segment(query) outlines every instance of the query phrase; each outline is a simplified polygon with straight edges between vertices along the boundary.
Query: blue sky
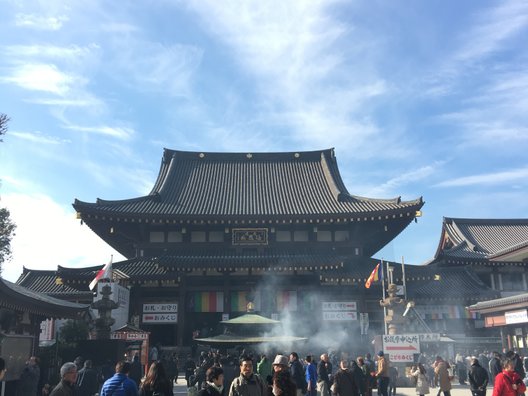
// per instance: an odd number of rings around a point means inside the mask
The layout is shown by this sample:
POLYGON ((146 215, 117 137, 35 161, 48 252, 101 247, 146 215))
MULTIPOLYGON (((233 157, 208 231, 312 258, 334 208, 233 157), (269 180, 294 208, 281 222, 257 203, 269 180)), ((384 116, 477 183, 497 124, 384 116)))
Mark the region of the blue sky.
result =
POLYGON ((443 217, 500 218, 526 217, 528 185, 528 2, 524 1, 267 1, 65 1, 0 0, 0 111, 11 116, 10 129, 0 148, 1 205, 9 208, 18 227, 13 246, 13 260, 4 266, 3 277, 14 281, 24 267, 46 269, 104 264, 113 252, 85 226, 80 226, 71 205, 75 198, 88 201, 129 198, 148 193, 157 176, 163 148, 203 151, 298 151, 334 147, 344 181, 352 194, 378 198, 401 196, 404 200, 425 197, 424 215, 375 257, 420 264, 434 256, 443 217))

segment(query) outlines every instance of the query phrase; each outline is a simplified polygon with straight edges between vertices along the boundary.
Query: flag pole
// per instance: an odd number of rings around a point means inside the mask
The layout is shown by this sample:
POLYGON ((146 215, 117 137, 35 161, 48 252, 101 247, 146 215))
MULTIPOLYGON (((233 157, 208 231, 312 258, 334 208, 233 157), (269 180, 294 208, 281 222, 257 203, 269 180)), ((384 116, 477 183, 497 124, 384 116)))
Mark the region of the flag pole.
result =
POLYGON ((406 280, 405 271, 404 260, 404 256, 402 256, 402 262, 401 260, 402 266, 402 276, 404 292, 404 300, 407 300, 406 280))
MULTIPOLYGON (((382 291, 383 301, 384 301, 386 297, 385 292, 385 285, 384 262, 382 257, 381 261, 381 265, 382 283, 382 291)), ((384 329, 384 333, 386 336, 388 332, 386 320, 387 310, 386 306, 385 305, 383 308, 383 315, 384 329)))

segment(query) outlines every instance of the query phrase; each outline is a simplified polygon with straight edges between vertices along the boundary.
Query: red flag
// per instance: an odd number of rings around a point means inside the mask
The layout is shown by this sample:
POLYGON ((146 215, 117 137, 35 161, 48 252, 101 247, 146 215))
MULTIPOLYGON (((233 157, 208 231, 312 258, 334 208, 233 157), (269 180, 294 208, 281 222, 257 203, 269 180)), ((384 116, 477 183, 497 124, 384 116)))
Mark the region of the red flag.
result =
POLYGON ((98 272, 95 277, 89 285, 90 290, 93 290, 96 286, 99 280, 102 279, 112 279, 112 262, 113 256, 111 256, 110 261, 100 270, 98 272))
POLYGON ((380 277, 379 278, 379 273, 380 263, 378 263, 374 270, 371 273, 365 284, 366 289, 367 288, 370 288, 372 282, 378 281, 380 277))

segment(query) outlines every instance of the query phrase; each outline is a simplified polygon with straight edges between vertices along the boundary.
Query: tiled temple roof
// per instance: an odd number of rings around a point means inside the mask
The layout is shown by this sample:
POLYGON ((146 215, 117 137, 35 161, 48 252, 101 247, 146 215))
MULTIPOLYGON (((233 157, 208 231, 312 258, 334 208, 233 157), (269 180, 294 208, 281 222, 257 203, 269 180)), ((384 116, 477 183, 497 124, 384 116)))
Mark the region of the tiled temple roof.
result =
POLYGON ((479 312, 487 310, 493 311, 497 311, 501 310, 512 309, 511 306, 521 305, 526 308, 528 305, 528 293, 518 295, 495 299, 488 301, 479 302, 469 307, 470 311, 479 312))
POLYGON ((3 308, 18 310, 48 317, 67 318, 72 318, 80 316, 88 312, 89 304, 80 304, 52 297, 46 294, 37 292, 31 289, 8 281, 0 278, 0 306, 3 308))
POLYGON ((307 152, 263 153, 210 153, 188 152, 165 149, 157 181, 149 195, 133 199, 114 201, 98 199, 96 203, 88 203, 76 200, 73 206, 86 221, 86 215, 95 214, 102 216, 127 217, 144 216, 154 218, 158 216, 164 219, 206 219, 244 217, 248 218, 321 217, 388 216, 387 218, 409 212, 412 219, 423 204, 422 198, 402 202, 400 198, 388 199, 373 199, 360 197, 349 194, 341 179, 333 149, 307 152))
POLYGON ((528 256, 526 253, 515 256, 514 252, 520 252, 528 247, 528 219, 478 219, 444 218, 440 242, 435 257, 435 261, 439 259, 450 260, 497 260, 501 257, 508 261, 520 261, 528 256))

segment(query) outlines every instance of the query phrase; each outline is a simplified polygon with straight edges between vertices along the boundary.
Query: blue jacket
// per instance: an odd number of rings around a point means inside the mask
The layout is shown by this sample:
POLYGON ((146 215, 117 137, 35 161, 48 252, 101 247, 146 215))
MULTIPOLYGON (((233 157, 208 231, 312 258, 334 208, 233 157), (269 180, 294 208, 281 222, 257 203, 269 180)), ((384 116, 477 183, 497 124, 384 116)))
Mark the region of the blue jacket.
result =
POLYGON ((119 373, 116 373, 114 376, 105 381, 101 390, 101 396, 138 396, 138 388, 136 384, 133 380, 129 379, 127 375, 119 373))

